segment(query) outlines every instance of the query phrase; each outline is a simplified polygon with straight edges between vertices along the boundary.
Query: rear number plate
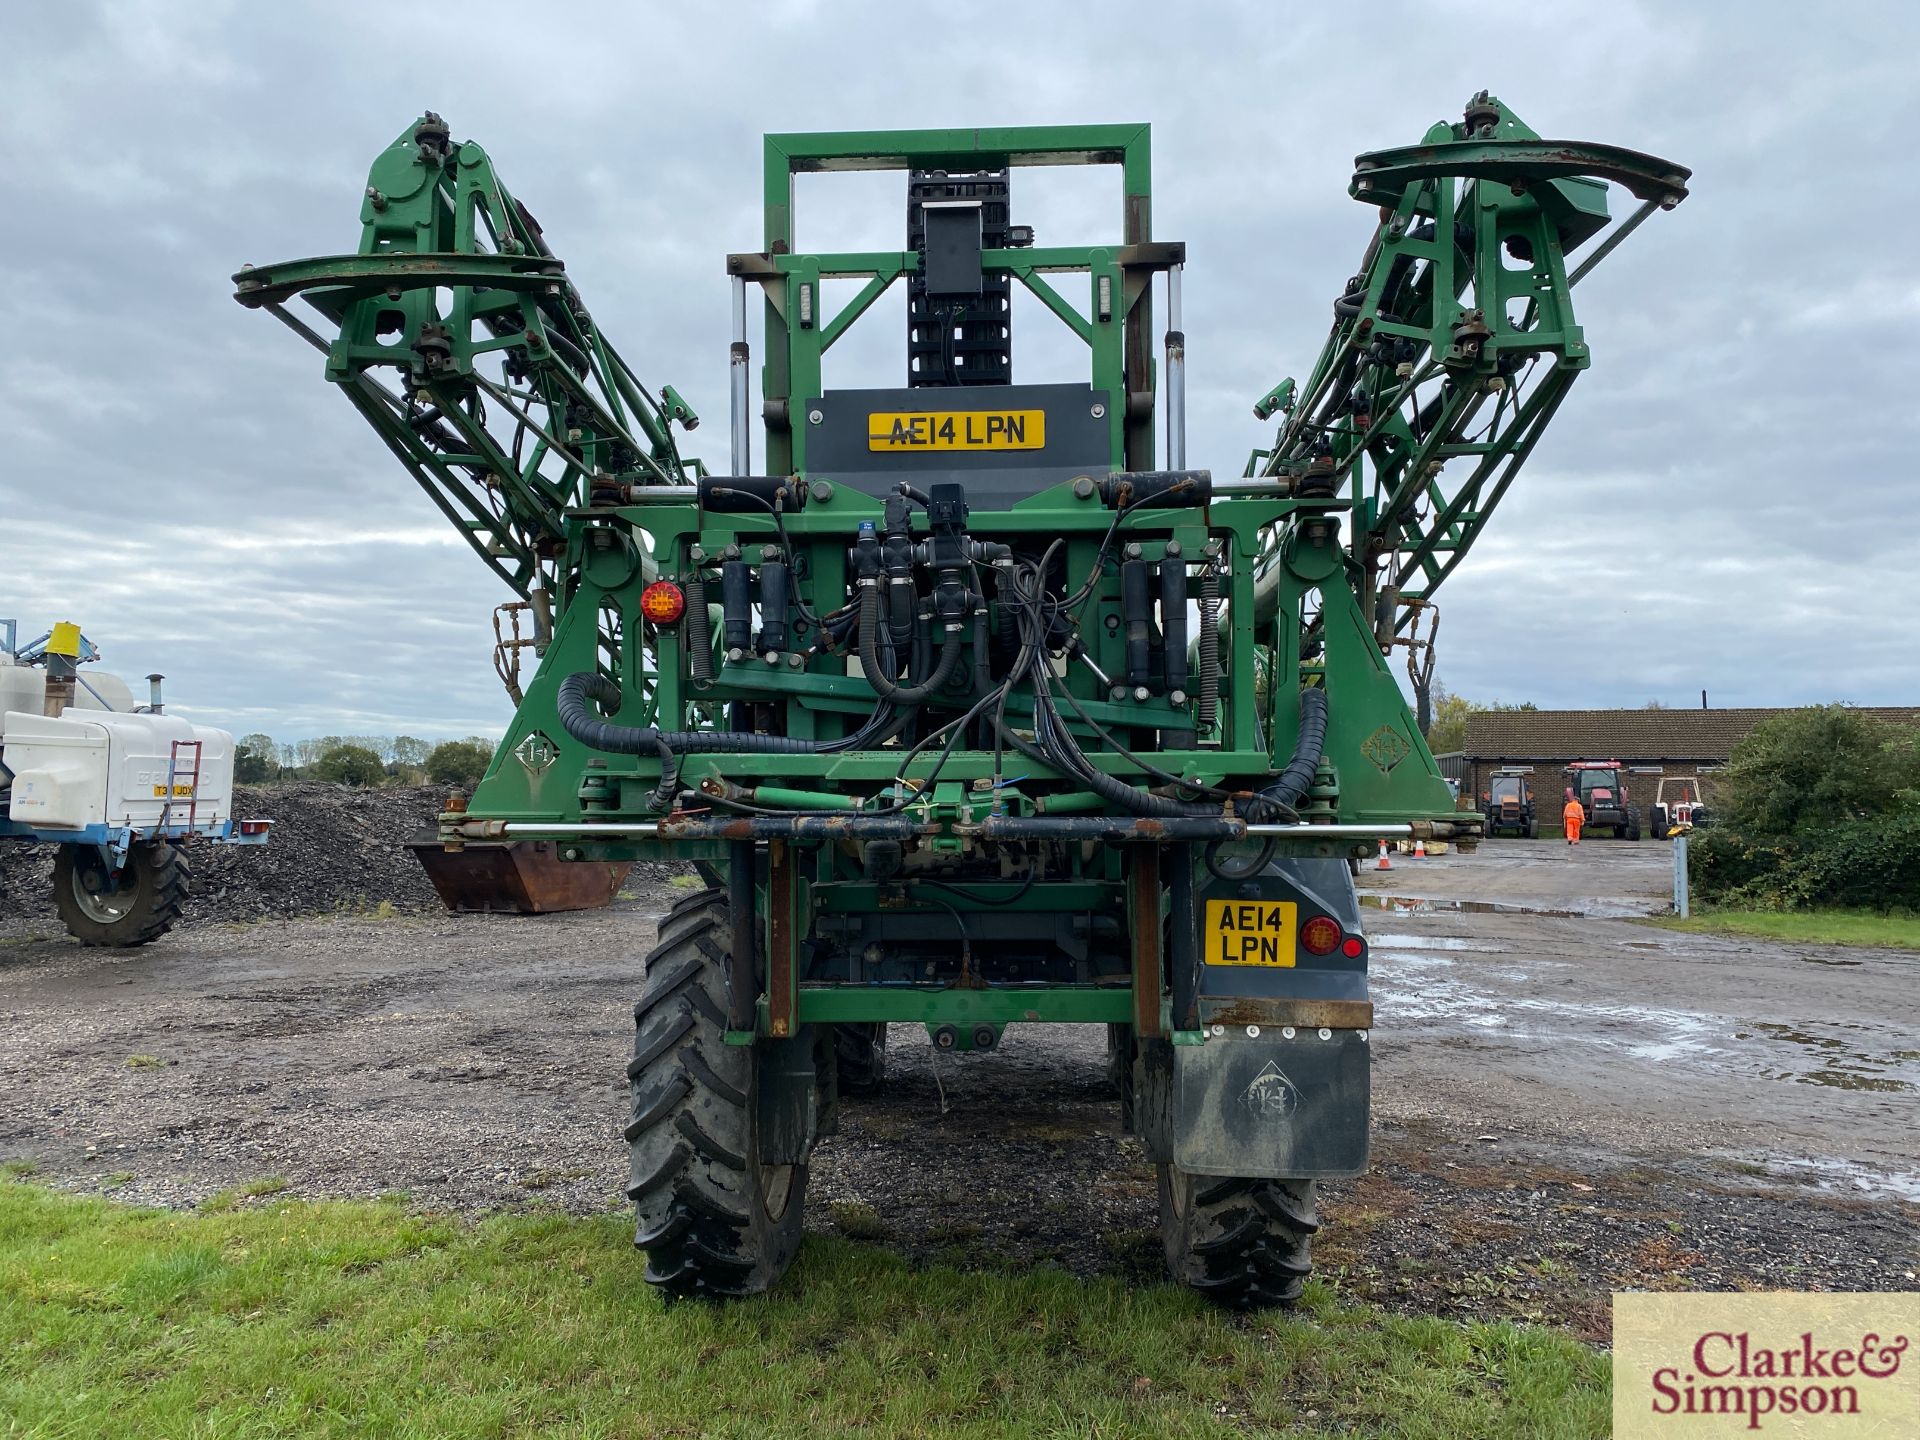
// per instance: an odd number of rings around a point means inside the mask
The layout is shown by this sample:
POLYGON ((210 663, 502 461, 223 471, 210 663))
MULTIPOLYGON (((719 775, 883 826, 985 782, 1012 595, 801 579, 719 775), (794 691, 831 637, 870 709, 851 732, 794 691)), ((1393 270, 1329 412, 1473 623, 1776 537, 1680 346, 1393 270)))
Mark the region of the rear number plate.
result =
POLYGON ((1208 964, 1293 967, 1295 963, 1297 905, 1290 901, 1211 900, 1206 901, 1203 932, 1204 959, 1208 964))
POLYGON ((868 423, 868 451, 915 453, 1044 449, 1045 441, 1045 411, 1039 410, 967 412, 870 412, 868 423))

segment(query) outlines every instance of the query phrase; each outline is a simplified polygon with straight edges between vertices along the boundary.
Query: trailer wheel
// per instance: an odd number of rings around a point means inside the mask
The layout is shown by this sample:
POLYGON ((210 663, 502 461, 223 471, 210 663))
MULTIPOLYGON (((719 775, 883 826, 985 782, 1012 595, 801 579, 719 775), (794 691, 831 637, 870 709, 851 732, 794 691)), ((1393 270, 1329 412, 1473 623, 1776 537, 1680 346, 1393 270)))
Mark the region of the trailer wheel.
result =
POLYGON ((841 1094, 870 1095, 877 1093, 884 1084, 886 1068, 887 1026, 884 1022, 843 1023, 833 1026, 838 1085, 841 1094))
POLYGON ((147 944, 167 933, 179 917, 190 890, 191 872, 182 848, 174 844, 153 839, 131 845, 124 866, 112 868, 98 847, 88 844, 61 844, 55 859, 53 881, 55 906, 69 934, 86 946, 128 948, 147 944))
POLYGON ((675 1296, 739 1297, 766 1291, 788 1267, 800 1245, 806 1165, 761 1163, 757 1047, 725 1044, 730 926, 724 892, 706 891, 678 902, 661 924, 659 943, 647 959, 642 994, 634 1009, 636 1039, 628 1074, 632 1107, 625 1133, 631 1152, 629 1195, 636 1207, 635 1245, 648 1253, 644 1280, 675 1296))
POLYGON ((1318 1228, 1315 1181, 1232 1178, 1194 1175, 1165 1162, 1159 1166, 1160 1221, 1168 1268, 1174 1279, 1226 1306, 1243 1310, 1297 1302, 1311 1268, 1310 1241, 1318 1228))

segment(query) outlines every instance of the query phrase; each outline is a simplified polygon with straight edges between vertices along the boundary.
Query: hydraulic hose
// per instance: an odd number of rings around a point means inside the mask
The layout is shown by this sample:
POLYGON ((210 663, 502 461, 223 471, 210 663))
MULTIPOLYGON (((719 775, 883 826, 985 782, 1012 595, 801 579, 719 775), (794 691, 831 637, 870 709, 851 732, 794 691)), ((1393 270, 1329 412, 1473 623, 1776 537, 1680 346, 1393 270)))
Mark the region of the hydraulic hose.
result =
POLYGON ((655 754, 678 756, 707 753, 814 754, 861 748, 894 721, 890 707, 883 703, 859 729, 837 740, 824 741, 721 730, 662 731, 654 727, 623 726, 594 715, 591 702, 617 703, 621 697, 619 685, 594 671, 571 675, 559 685, 556 707, 562 726, 573 739, 593 749, 616 754, 655 754))
POLYGON ((688 577, 683 586, 686 599, 686 643, 690 675, 697 682, 711 682, 714 673, 713 664, 711 618, 707 605, 705 579, 696 571, 688 577))
MULTIPOLYGON (((1274 783, 1257 793, 1255 801, 1285 807, 1290 813, 1305 796, 1322 758, 1328 720, 1328 702, 1326 692, 1318 688, 1303 688, 1300 692, 1300 727, 1293 756, 1274 783)), ((1209 845, 1203 854, 1209 872, 1221 880, 1241 880, 1263 871, 1271 861, 1275 846, 1273 839, 1268 839, 1251 862, 1242 868, 1224 868, 1218 861, 1219 844, 1209 845)))
POLYGON ((948 629, 932 674, 921 684, 897 686, 886 673, 878 654, 879 592, 877 586, 863 586, 860 613, 860 656, 866 679, 883 700, 894 705, 917 705, 947 685, 959 662, 962 644, 962 631, 956 626, 948 629))
POLYGON ((1199 680, 1196 702, 1196 728, 1203 733, 1211 731, 1216 723, 1219 677, 1219 583, 1217 570, 1210 565, 1202 574, 1199 608, 1198 656, 1199 680))
POLYGON ((1323 753, 1328 720, 1328 704, 1326 690, 1317 688, 1304 688, 1299 692, 1300 726, 1294 753, 1276 781, 1259 793, 1262 799, 1274 801, 1290 810, 1294 809, 1304 797, 1314 777, 1323 753))

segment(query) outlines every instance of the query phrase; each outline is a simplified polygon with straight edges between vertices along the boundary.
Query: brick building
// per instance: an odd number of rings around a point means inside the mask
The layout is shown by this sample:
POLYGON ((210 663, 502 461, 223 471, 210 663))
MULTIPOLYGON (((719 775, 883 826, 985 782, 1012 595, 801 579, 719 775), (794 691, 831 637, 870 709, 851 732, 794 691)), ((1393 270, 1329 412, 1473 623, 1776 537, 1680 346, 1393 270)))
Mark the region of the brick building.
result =
MULTIPOLYGON (((1564 789, 1563 767, 1573 760, 1618 760, 1628 771, 1627 786, 1631 802, 1643 807, 1654 799, 1661 776, 1708 776, 1702 783, 1711 803, 1711 772, 1726 764, 1733 746, 1759 722, 1784 712, 1777 708, 1730 709, 1510 710, 1475 713, 1468 718, 1464 750, 1437 757, 1443 774, 1460 782, 1462 804, 1477 806, 1485 797, 1492 775, 1504 767, 1524 770, 1543 813, 1556 812, 1564 789)), ((1920 707, 1860 707, 1860 712, 1890 722, 1920 725, 1920 707)))

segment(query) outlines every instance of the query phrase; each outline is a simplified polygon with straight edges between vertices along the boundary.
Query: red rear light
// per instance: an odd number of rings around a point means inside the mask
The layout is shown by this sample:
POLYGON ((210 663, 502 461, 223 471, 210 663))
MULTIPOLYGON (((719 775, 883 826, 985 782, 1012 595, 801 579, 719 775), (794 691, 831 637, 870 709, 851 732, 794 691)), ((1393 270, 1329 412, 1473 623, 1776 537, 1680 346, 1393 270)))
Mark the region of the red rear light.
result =
POLYGON ((669 626, 679 622, 686 611, 685 594, 677 584, 666 580, 659 580, 646 587, 641 596, 640 607, 643 618, 657 626, 669 626))
POLYGON ((1329 955, 1341 946, 1344 935, 1343 929, 1337 921, 1325 916, 1318 916, 1309 920, 1302 928, 1300 934, 1301 945, 1308 953, 1319 956, 1329 955))
POLYGON ((1344 955, 1348 958, 1356 959, 1360 957, 1364 950, 1364 942, 1358 937, 1348 937, 1344 942, 1341 948, 1344 955))

